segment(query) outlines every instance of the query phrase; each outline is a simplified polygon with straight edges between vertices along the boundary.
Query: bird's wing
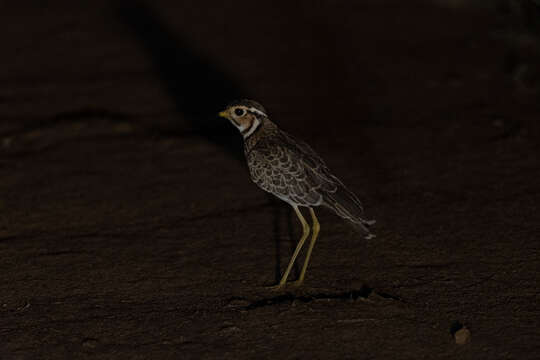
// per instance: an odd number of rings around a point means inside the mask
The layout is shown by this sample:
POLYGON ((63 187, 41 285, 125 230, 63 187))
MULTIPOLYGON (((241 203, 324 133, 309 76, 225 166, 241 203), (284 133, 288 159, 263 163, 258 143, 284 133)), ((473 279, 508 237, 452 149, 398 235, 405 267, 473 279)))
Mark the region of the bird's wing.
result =
POLYGON ((283 200, 294 204, 306 206, 313 206, 320 205, 323 200, 321 191, 318 191, 322 185, 329 189, 334 186, 330 182, 320 179, 316 176, 314 171, 308 164, 314 161, 304 160, 305 152, 295 144, 284 137, 280 136, 269 139, 261 139, 248 155, 248 162, 252 179, 256 184, 264 190, 272 193, 283 200))
POLYGON ((298 205, 314 206, 319 205, 323 202, 325 194, 335 193, 343 185, 336 177, 332 175, 323 161, 308 144, 285 133, 281 132, 272 138, 261 139, 249 154, 248 159, 252 180, 265 190, 272 193, 281 198, 287 198, 298 205))
POLYGON ((363 209, 360 201, 337 177, 332 174, 322 159, 308 144, 281 131, 277 136, 270 139, 262 139, 251 152, 248 160, 253 181, 263 189, 286 201, 299 205, 310 206, 325 205, 342 217, 351 221, 364 234, 371 234, 367 228, 373 222, 363 219, 363 209))

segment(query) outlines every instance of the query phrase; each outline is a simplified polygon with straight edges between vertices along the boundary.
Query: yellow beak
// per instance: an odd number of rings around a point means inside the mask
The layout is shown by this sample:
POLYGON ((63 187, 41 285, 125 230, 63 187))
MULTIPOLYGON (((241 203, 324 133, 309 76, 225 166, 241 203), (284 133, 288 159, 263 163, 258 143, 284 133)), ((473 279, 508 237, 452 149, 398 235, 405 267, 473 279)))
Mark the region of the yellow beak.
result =
POLYGON ((223 111, 218 114, 221 118, 222 117, 227 118, 227 112, 225 111, 223 111))

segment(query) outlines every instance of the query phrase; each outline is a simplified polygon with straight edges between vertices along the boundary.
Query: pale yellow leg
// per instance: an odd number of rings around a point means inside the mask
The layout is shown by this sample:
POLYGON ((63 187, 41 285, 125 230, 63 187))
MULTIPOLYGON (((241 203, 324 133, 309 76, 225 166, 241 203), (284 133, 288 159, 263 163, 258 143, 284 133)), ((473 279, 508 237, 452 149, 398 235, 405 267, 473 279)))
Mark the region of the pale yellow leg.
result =
POLYGON ((294 209, 303 227, 303 234, 294 252, 285 272, 281 279, 279 283, 274 289, 279 289, 284 286, 287 280, 288 276, 297 257, 310 231, 309 226, 299 209, 298 206, 293 206, 294 209))
POLYGON ((301 285, 303 282, 308 265, 312 251, 314 247, 320 229, 320 225, 313 209, 309 208, 313 223, 312 229, 313 229, 311 241, 309 246, 303 266, 298 280, 295 283, 295 285, 301 285))

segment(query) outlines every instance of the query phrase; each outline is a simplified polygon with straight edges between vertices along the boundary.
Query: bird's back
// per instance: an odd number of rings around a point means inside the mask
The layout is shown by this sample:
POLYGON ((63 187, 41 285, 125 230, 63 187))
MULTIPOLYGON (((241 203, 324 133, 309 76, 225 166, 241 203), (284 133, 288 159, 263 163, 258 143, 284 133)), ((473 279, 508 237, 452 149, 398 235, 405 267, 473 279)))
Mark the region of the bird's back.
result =
POLYGON ((274 124, 269 121, 250 139, 246 139, 245 146, 245 152, 252 180, 264 190, 293 205, 310 207, 323 205, 331 209, 338 215, 351 221, 357 230, 368 236, 372 236, 368 228, 373 222, 364 220, 362 205, 358 199, 338 178, 333 175, 318 154, 306 143, 293 137, 281 130, 274 124))

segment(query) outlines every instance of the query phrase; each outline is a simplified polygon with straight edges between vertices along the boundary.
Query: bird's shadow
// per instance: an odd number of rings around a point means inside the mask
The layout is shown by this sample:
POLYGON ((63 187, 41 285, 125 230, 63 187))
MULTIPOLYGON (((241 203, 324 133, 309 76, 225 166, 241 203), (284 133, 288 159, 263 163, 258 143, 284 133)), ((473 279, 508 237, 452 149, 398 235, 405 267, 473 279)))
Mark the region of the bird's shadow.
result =
POLYGON ((214 63, 200 55, 186 40, 176 34, 167 26, 154 9, 142 1, 134 1, 118 0, 116 4, 116 13, 123 24, 127 25, 151 60, 155 71, 173 101, 177 111, 191 127, 194 133, 219 146, 239 160, 242 155, 242 149, 234 129, 225 121, 217 117, 217 113, 222 110, 230 102, 236 99, 247 97, 248 93, 214 63))
MULTIPOLYGON (((273 221, 273 230, 275 241, 275 281, 277 284, 280 280, 282 275, 281 270, 282 258, 281 253, 282 238, 281 234, 287 233, 287 237, 289 241, 290 246, 288 254, 292 254, 294 251, 296 246, 294 234, 294 230, 292 209, 290 206, 286 206, 283 202, 272 197, 273 221), (285 229, 283 229, 281 220, 284 215, 286 219, 286 224, 285 229)), ((293 266, 293 270, 295 277, 299 277, 299 271, 298 262, 295 262, 293 266)), ((289 261, 287 258, 285 261, 289 261)))
MULTIPOLYGON (((235 129, 216 115, 231 101, 242 98, 250 98, 249 93, 240 87, 234 79, 223 71, 214 63, 198 54, 195 48, 168 27, 153 8, 143 1, 118 0, 115 4, 114 10, 121 22, 130 29, 151 60, 156 73, 172 99, 178 112, 192 128, 194 134, 199 134, 201 138, 217 145, 237 160, 245 162, 241 142, 235 129)), ((280 277, 281 257, 280 248, 283 229, 280 225, 283 214, 288 217, 287 232, 292 240, 293 231, 290 208, 272 198, 273 218, 273 226, 276 256, 275 276, 278 281, 280 277)), ((295 273, 298 274, 298 270, 295 266, 295 273)), ((290 246, 295 246, 293 241, 290 246)))

